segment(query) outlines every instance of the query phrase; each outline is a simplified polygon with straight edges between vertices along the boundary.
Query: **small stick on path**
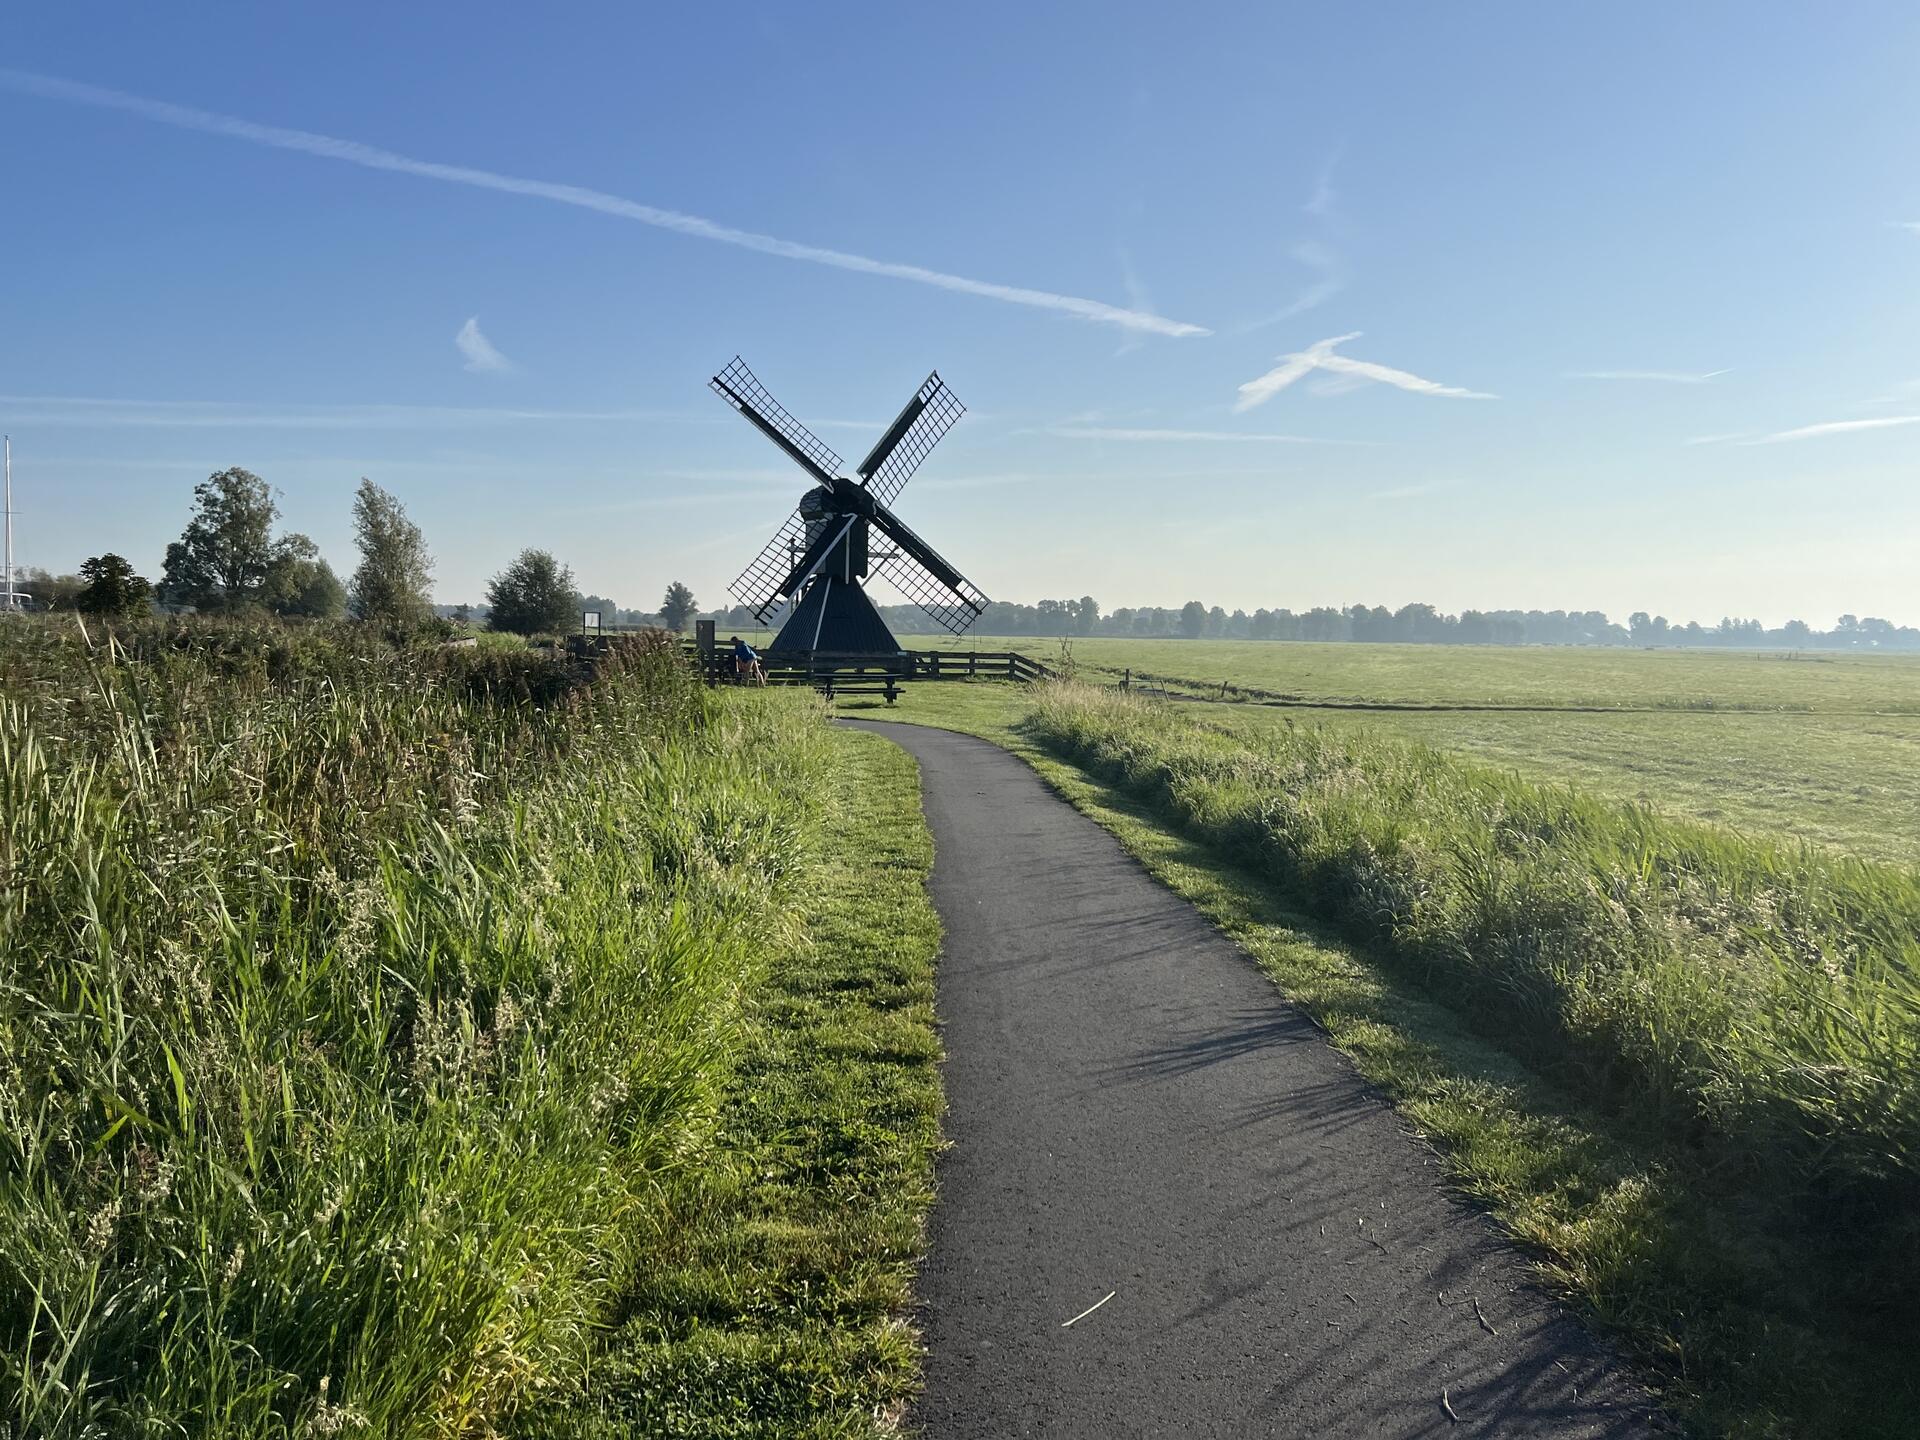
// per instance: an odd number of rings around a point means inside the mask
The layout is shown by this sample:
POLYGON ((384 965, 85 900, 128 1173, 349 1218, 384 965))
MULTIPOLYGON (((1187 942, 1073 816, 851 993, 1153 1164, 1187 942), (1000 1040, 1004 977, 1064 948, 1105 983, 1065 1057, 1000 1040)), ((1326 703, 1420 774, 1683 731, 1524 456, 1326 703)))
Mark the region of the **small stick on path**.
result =
POLYGON ((1110 1291, 1102 1299, 1062 1324, 1061 1328, 1068 1328, 1090 1315, 1110 1301, 1116 1295, 1118 1291, 1110 1291))
POLYGON ((1451 1405, 1447 1388, 1443 1387, 1442 1396, 1442 1405, 1451 1422, 1456 1424, 1460 1423, 1460 1417, 1451 1405))
POLYGON ((1476 1295, 1473 1299, 1473 1308, 1477 1319, 1482 1328, 1491 1336, 1497 1336, 1499 1332, 1490 1323, 1483 1314, 1480 1304, 1476 1295))

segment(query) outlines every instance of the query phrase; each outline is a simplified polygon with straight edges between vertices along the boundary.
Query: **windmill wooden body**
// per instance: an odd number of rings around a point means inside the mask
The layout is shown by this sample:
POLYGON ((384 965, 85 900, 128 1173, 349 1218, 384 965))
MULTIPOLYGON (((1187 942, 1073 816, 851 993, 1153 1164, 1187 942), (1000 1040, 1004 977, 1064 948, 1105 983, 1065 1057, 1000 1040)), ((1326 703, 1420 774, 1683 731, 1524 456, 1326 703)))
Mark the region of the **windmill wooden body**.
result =
POLYGON ((791 607, 769 653, 895 656, 904 653, 866 591, 866 581, 876 573, 951 633, 964 633, 985 609, 988 598, 893 513, 891 504, 942 435, 965 413, 936 371, 930 375, 852 474, 843 473, 843 460, 779 405, 738 357, 710 381, 711 388, 779 446, 815 483, 766 546, 728 588, 734 599, 764 624, 784 606, 791 607))

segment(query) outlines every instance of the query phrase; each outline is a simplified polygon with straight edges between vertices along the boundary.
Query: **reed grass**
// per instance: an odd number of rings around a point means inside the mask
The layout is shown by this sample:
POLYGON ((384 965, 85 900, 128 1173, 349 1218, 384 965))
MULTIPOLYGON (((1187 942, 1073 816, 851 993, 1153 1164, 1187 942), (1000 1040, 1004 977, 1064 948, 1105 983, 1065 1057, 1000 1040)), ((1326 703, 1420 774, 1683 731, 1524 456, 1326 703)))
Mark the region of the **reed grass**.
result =
POLYGON ((1230 874, 1251 877, 1353 943, 1352 958, 1290 940, 1324 959, 1273 964, 1376 1079, 1453 1152, 1455 1175, 1547 1254, 1551 1272, 1662 1371, 1673 1402, 1710 1430, 1746 1435, 1907 1435, 1920 1408, 1907 1363, 1920 1332, 1920 1160, 1920 1079, 1920 877, 1909 871, 1736 836, 1478 767, 1393 739, 1312 725, 1236 734, 1174 706, 1068 684, 1040 689, 1019 737, 1139 802, 1230 874), (1450 1013, 1477 1038, 1470 1046, 1416 1015, 1419 1003, 1368 998, 1367 966, 1450 1013), (1521 1062, 1510 1076, 1474 1055, 1488 1044, 1521 1062))
POLYGON ((489 1434, 532 1398, 577 1381, 594 1330, 631 1278, 638 1223, 665 1174, 697 1154, 720 1097, 743 988, 792 933, 784 905, 803 863, 825 749, 816 704, 797 696, 754 696, 717 709, 666 646, 631 645, 587 677, 534 653, 391 647, 352 630, 168 624, 108 636, 37 623, 0 630, 0 1423, 19 1435, 489 1434))

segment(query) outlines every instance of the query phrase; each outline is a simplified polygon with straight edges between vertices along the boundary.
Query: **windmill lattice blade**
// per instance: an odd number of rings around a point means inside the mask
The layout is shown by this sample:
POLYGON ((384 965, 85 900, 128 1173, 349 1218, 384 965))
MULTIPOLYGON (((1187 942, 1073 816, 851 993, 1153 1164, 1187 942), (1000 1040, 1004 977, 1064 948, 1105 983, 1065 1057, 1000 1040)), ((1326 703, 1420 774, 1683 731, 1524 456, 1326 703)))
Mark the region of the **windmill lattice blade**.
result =
POLYGON ((807 524, 797 508, 784 522, 755 558, 727 588, 736 603, 752 610, 758 619, 765 619, 764 613, 781 597, 780 588, 792 569, 796 558, 805 548, 807 524))
POLYGON ((931 374, 917 393, 914 402, 921 405, 920 412, 891 448, 883 454, 869 455, 860 472, 867 477, 867 487, 881 503, 890 505, 937 442, 965 414, 965 408, 936 372, 931 374))
POLYGON ((875 572, 882 576, 907 599, 918 606, 949 632, 958 635, 970 628, 989 603, 985 595, 962 577, 956 587, 935 576, 918 561, 903 551, 897 550, 875 567, 875 572))
POLYGON ((822 482, 843 472, 844 464, 840 456, 811 433, 766 390, 737 355, 730 364, 710 380, 710 388, 768 433, 822 482))

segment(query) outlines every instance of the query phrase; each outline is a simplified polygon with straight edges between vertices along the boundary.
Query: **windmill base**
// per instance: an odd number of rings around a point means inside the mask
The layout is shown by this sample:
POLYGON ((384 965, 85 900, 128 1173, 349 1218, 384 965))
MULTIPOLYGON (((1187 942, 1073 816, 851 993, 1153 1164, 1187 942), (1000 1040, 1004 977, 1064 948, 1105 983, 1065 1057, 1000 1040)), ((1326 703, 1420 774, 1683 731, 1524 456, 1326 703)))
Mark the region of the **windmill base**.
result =
POLYGON ((861 585, 822 574, 811 582, 770 647, 770 653, 823 653, 854 655, 896 656, 904 652, 861 585))

